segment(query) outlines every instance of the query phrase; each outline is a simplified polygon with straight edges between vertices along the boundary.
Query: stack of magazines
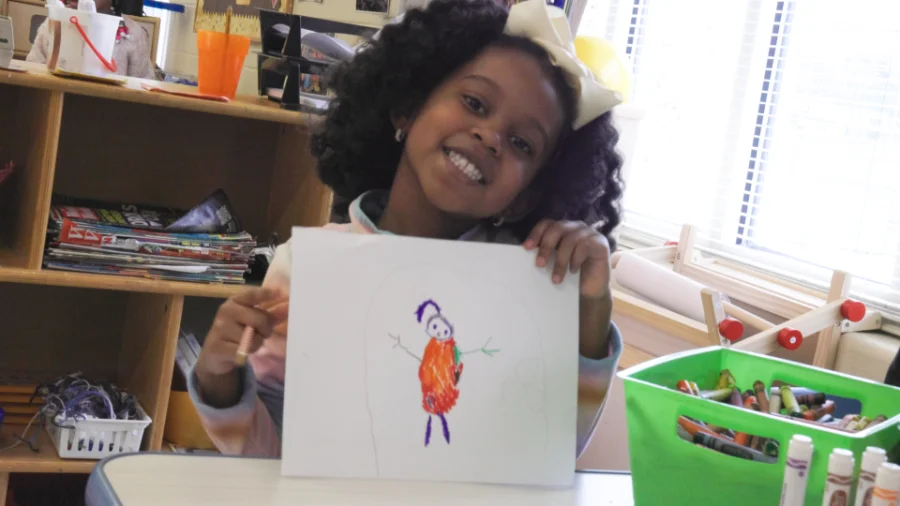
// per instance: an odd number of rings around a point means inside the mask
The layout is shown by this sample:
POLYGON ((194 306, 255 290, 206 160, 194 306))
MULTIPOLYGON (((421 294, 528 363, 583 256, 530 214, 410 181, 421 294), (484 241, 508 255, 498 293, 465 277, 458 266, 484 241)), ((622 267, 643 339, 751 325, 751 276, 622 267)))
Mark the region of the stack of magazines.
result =
POLYGON ((127 276, 163 280, 221 283, 243 283, 256 246, 256 240, 243 230, 225 193, 219 190, 187 213, 175 209, 129 204, 118 204, 54 195, 50 213, 46 253, 44 259, 44 268, 78 272, 127 276))

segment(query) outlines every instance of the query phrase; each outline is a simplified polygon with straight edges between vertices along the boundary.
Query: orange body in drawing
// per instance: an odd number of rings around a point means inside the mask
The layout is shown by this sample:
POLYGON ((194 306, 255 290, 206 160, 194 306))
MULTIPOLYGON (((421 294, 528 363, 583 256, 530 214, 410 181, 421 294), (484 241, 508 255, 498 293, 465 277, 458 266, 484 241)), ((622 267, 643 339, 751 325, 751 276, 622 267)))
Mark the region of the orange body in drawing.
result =
POLYGON ((422 395, 422 407, 428 415, 425 437, 425 446, 430 445, 432 425, 432 416, 436 416, 440 419, 445 441, 450 444, 450 434, 446 416, 456 404, 460 394, 458 387, 463 369, 462 356, 471 353, 480 352, 491 357, 500 350, 486 348, 490 341, 480 348, 467 352, 461 352, 456 344, 453 325, 441 314, 440 307, 431 299, 421 303, 415 313, 417 321, 425 324, 425 330, 429 340, 421 357, 401 343, 399 336, 389 336, 396 341, 394 348, 398 347, 420 362, 418 374, 422 395), (426 318, 426 311, 431 315, 426 318))
POLYGON ((458 351, 453 337, 445 340, 430 339, 425 349, 419 369, 419 376, 423 398, 422 404, 425 411, 433 415, 442 415, 448 413, 454 406, 459 396, 459 391, 457 387, 463 368, 463 364, 457 361, 458 351))

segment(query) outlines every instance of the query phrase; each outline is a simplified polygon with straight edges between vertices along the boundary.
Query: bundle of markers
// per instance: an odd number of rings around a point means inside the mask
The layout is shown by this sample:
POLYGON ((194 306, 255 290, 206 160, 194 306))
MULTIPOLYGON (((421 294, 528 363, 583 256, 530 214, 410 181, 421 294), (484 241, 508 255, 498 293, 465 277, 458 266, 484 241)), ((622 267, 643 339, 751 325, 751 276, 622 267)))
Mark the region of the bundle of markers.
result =
MULTIPOLYGON (((900 492, 900 466, 889 462, 884 448, 868 447, 863 454, 856 487, 856 497, 854 502, 851 495, 854 481, 855 458, 853 452, 846 449, 835 448, 829 456, 827 475, 823 495, 822 505, 895 506, 900 492)), ((814 451, 813 441, 810 437, 802 435, 794 435, 789 444, 781 496, 779 506, 804 506, 807 493, 808 478, 814 451)))
MULTIPOLYGON (((836 408, 835 402, 824 393, 788 385, 776 380, 768 389, 762 381, 754 381, 752 390, 741 391, 732 373, 727 369, 720 372, 719 379, 712 390, 702 390, 691 380, 680 380, 675 387, 683 393, 713 401, 728 403, 741 408, 792 418, 802 422, 847 432, 856 432, 885 421, 887 417, 880 415, 871 419, 855 414, 836 419, 832 416, 836 408)), ((741 458, 763 462, 776 462, 779 449, 777 440, 765 438, 710 425, 685 417, 680 417, 678 421, 679 436, 684 439, 717 451, 741 458)))

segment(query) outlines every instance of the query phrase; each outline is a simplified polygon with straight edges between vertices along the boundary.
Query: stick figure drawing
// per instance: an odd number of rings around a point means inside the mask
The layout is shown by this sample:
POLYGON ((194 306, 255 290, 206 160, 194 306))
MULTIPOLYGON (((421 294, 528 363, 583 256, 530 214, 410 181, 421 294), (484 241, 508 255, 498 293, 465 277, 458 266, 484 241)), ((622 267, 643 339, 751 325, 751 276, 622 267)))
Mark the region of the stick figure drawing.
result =
POLYGON ((466 355, 480 352, 490 357, 501 350, 487 348, 492 338, 489 338, 482 347, 468 351, 460 351, 455 340, 454 327, 442 313, 441 309, 435 301, 429 299, 419 305, 415 313, 418 323, 425 323, 425 332, 429 336, 429 340, 421 357, 402 344, 399 336, 389 335, 391 339, 395 341, 394 348, 399 348, 420 362, 418 373, 422 394, 422 407, 428 415, 425 436, 425 447, 429 445, 431 437, 432 415, 437 416, 441 420, 444 438, 449 445, 450 434, 446 416, 455 405, 459 396, 458 386, 463 369, 462 358, 466 355))

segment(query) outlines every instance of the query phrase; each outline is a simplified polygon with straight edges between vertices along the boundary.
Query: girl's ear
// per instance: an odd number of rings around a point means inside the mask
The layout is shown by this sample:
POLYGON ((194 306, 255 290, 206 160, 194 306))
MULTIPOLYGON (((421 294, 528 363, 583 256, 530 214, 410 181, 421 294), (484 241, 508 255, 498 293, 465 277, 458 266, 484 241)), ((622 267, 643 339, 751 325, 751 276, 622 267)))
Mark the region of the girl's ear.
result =
POLYGON ((412 122, 411 122, 410 118, 404 116, 400 116, 394 113, 391 113, 390 117, 392 125, 395 130, 402 130, 403 132, 407 132, 412 122))
POLYGON ((530 185, 524 189, 504 211, 503 218, 508 222, 516 222, 521 220, 535 209, 539 203, 542 196, 541 190, 535 185, 530 185))

